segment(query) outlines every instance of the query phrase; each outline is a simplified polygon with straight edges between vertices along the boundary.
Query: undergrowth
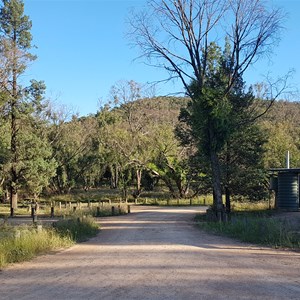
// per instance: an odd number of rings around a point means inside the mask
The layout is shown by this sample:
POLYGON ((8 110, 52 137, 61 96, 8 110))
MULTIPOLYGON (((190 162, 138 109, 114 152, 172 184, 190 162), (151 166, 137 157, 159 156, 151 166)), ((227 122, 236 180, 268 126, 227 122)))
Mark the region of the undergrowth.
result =
POLYGON ((55 223, 54 222, 54 227, 58 233, 61 237, 68 238, 76 242, 80 242, 85 240, 96 235, 98 231, 99 227, 91 216, 83 216, 81 217, 72 217, 74 218, 60 220, 55 223))
POLYGON ((205 215, 198 215, 196 218, 200 227, 206 230, 214 233, 231 237, 239 240, 245 242, 269 246, 277 248, 285 248, 300 249, 300 238, 298 234, 290 223, 274 218, 270 218, 267 214, 261 213, 257 213, 253 214, 249 213, 239 213, 237 214, 233 214, 230 221, 226 222, 206 222, 205 215))

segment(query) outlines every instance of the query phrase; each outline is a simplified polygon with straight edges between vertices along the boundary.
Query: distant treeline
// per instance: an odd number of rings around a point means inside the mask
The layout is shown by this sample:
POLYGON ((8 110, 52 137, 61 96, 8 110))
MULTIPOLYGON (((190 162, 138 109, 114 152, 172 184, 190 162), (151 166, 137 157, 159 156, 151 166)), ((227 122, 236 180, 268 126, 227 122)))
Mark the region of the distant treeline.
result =
MULTIPOLYGON (((71 120, 67 120, 67 113, 62 111, 54 111, 49 104, 41 106, 40 112, 34 111, 19 120, 18 165, 17 165, 20 196, 37 198, 41 193, 50 194, 68 193, 75 189, 88 189, 108 185, 112 188, 119 188, 124 198, 137 197, 145 190, 152 190, 158 182, 164 183, 173 197, 190 197, 197 194, 212 192, 209 166, 194 149, 193 145, 185 146, 176 134, 180 109, 185 107, 190 99, 182 97, 153 97, 119 104, 113 107, 106 105, 95 114, 84 117, 73 116, 71 120)), ((259 200, 267 196, 268 188, 268 168, 285 167, 285 154, 288 149, 291 154, 291 167, 300 167, 300 102, 277 101, 259 123, 256 131, 244 133, 242 144, 238 136, 226 149, 222 158, 224 182, 224 188, 230 188, 232 197, 244 199, 259 200), (245 143, 245 134, 249 135, 245 143)), ((2 106, 2 114, 0 130, 1 137, 0 144, 1 189, 2 199, 9 197, 9 184, 11 173, 9 119, 5 117, 5 106, 2 106)))

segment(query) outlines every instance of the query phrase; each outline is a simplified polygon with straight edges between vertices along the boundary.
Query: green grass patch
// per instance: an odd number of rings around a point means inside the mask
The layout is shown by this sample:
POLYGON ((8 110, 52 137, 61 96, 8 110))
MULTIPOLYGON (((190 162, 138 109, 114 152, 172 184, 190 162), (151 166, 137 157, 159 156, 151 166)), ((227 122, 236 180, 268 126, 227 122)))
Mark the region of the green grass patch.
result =
POLYGON ((71 239, 73 241, 77 242, 81 242, 87 240, 87 239, 96 235, 99 229, 99 227, 95 222, 93 217, 89 216, 83 216, 81 217, 73 217, 69 219, 65 219, 57 221, 54 225, 55 230, 59 233, 60 236, 71 239))
POLYGON ((47 227, 43 228, 40 226, 12 226, 4 225, 0 226, 0 269, 11 263, 19 262, 31 259, 37 255, 54 250, 71 246, 76 242, 85 240, 88 238, 96 235, 99 229, 93 218, 90 216, 88 217, 77 217, 61 220, 56 223, 54 227, 47 227))
POLYGON ((12 227, 0 228, 1 235, 6 237, 1 238, 0 245, 0 268, 2 268, 8 264, 32 259, 36 255, 44 253, 48 251, 70 246, 74 242, 67 236, 60 236, 54 228, 49 228, 38 230, 31 226, 23 226, 19 227, 10 228, 12 227))
POLYGON ((259 213, 248 213, 242 213, 232 214, 230 221, 222 223, 218 222, 206 222, 206 215, 197 215, 196 220, 201 228, 205 229, 205 230, 216 234, 223 235, 237 239, 243 242, 247 242, 257 244, 269 246, 277 248, 285 248, 300 249, 300 237, 298 232, 295 232, 295 228, 288 222, 275 218, 269 217, 269 215, 263 212, 259 213))

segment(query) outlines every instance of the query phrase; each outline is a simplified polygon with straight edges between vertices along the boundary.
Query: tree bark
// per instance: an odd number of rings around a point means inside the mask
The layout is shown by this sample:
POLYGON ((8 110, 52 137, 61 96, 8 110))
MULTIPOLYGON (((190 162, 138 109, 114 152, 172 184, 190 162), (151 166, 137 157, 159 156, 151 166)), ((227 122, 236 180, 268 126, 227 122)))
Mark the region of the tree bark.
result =
POLYGON ((231 212, 231 204, 230 195, 230 191, 228 187, 226 185, 225 190, 225 198, 226 208, 226 212, 229 213, 231 212))
POLYGON ((136 171, 137 181, 137 187, 136 185, 137 191, 137 195, 139 196, 141 192, 141 185, 142 171, 141 169, 137 169, 136 171))
POLYGON ((221 175, 219 159, 217 152, 214 146, 215 142, 215 136, 211 125, 209 128, 209 133, 210 155, 210 160, 212 173, 213 193, 213 209, 216 214, 217 220, 219 221, 223 221, 224 219, 224 208, 222 200, 221 176, 221 175))
POLYGON ((17 209, 18 197, 18 193, 11 188, 10 199, 10 207, 14 209, 15 210, 17 209))
POLYGON ((16 31, 14 31, 13 44, 14 48, 13 51, 14 55, 13 64, 13 77, 12 84, 11 107, 11 153, 12 157, 11 166, 11 171, 10 194, 10 202, 11 208, 16 209, 18 200, 18 180, 17 165, 18 161, 17 146, 17 104, 18 97, 17 84, 17 65, 16 42, 17 38, 16 35, 16 31))
POLYGON ((111 167, 110 165, 111 175, 111 189, 117 189, 118 187, 119 182, 118 173, 118 169, 116 165, 112 165, 111 167))
POLYGON ((10 198, 11 208, 17 209, 18 195, 18 187, 17 189, 18 184, 18 180, 17 165, 18 161, 17 150, 17 138, 16 134, 17 134, 16 122, 15 109, 15 104, 16 106, 15 100, 12 100, 12 105, 11 126, 11 152, 12 156, 11 169, 11 173, 10 194, 10 198))

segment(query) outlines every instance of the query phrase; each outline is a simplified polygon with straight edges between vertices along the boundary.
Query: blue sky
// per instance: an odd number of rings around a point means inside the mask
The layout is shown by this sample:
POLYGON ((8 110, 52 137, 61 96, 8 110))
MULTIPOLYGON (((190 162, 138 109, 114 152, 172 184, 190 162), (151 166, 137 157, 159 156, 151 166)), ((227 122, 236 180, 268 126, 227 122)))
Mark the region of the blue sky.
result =
MULTIPOLYGON (((32 78, 45 81, 47 88, 47 96, 54 101, 71 108, 81 115, 85 115, 96 112, 98 107, 98 100, 107 101, 110 87, 120 79, 133 80, 142 83, 151 82, 166 78, 168 74, 134 60, 139 54, 138 49, 131 48, 125 37, 126 29, 126 19, 132 7, 142 6, 145 2, 144 0, 54 0, 25 0, 25 12, 33 22, 32 32, 33 43, 38 48, 34 50, 38 58, 27 71, 25 80, 32 78)), ((254 83, 261 80, 267 70, 271 70, 274 77, 287 73, 292 67, 296 71, 292 82, 300 88, 300 0, 269 0, 284 8, 288 14, 288 18, 285 24, 286 28, 279 46, 275 50, 271 61, 261 61, 249 70, 245 78, 248 83, 254 83)), ((157 95, 164 95, 182 90, 179 82, 170 83, 161 85, 157 89, 157 95)))

